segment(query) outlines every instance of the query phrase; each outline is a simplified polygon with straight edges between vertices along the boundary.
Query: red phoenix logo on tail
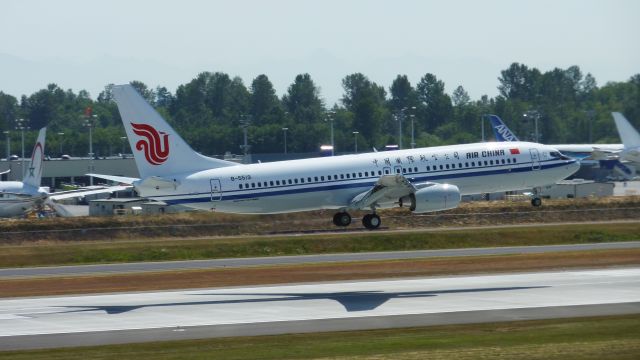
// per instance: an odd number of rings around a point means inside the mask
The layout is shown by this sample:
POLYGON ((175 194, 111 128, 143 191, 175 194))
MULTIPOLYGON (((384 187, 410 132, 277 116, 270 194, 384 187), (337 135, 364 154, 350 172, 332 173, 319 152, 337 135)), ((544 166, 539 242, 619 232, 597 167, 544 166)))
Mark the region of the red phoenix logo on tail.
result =
POLYGON ((154 128, 147 124, 137 124, 131 123, 131 125, 135 134, 144 138, 138 141, 135 146, 138 151, 144 151, 145 157, 148 162, 153 165, 159 165, 163 163, 168 159, 169 153, 169 146, 168 137, 169 135, 163 132, 159 132, 154 128))

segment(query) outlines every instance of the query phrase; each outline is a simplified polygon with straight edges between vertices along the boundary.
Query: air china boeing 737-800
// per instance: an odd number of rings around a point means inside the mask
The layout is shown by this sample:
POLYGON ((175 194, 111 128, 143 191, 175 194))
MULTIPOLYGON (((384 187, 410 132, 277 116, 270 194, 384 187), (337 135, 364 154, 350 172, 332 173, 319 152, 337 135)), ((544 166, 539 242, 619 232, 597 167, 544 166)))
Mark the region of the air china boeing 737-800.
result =
MULTIPOLYGON (((131 178, 93 174, 89 175, 120 182, 133 184, 141 196, 171 204, 179 204, 197 209, 246 214, 282 213, 323 209, 336 209, 333 221, 338 226, 348 226, 351 222, 350 210, 369 210, 362 220, 365 228, 374 229, 381 225, 376 209, 405 206, 415 214, 457 208, 462 195, 536 188, 554 183, 574 173, 580 167, 575 160, 564 156, 552 147, 526 142, 468 144, 371 153, 243 165, 207 157, 195 152, 129 84, 113 87, 113 95, 119 109, 141 178, 131 178)), ((535 205, 540 205, 540 199, 536 197, 531 201, 535 205)))

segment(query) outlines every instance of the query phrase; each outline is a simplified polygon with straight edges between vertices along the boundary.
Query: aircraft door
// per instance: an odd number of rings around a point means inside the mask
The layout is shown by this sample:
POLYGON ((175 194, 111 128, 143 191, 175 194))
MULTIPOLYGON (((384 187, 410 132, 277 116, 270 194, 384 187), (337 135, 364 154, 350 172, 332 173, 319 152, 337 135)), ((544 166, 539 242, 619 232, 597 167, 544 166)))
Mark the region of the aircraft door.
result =
POLYGON ((402 166, 398 165, 394 166, 394 173, 397 174, 401 174, 403 173, 402 166))
POLYGON ((219 201, 223 198, 222 197, 221 183, 219 179, 210 179, 211 191, 211 201, 219 201))
POLYGON ((540 157, 538 149, 530 149, 530 153, 532 162, 532 170, 540 170, 540 157))

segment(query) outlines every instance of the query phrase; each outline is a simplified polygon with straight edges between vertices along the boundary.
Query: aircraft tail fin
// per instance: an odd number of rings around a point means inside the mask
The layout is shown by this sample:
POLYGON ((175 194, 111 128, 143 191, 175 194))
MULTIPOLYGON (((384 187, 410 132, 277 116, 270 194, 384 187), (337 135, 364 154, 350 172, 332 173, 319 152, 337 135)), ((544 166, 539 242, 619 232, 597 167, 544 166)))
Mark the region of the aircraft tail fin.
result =
POLYGON ((214 168, 239 165, 235 163, 204 156, 194 151, 160 115, 130 84, 113 86, 113 96, 118 107, 141 178, 152 176, 165 176, 178 173, 195 172, 214 168))
POLYGON ((497 142, 503 142, 520 141, 517 137, 504 123, 497 115, 489 115, 490 120, 492 125, 492 129, 497 142))
POLYGON ((37 188, 39 188, 41 183, 43 164, 45 142, 46 132, 46 127, 40 129, 37 139, 32 152, 31 159, 29 162, 27 167, 24 172, 24 177, 23 182, 27 185, 37 188))
POLYGON ((625 116, 618 112, 613 112, 612 115, 614 119, 619 135, 623 143, 625 148, 633 148, 640 147, 640 135, 638 132, 625 117, 625 116))

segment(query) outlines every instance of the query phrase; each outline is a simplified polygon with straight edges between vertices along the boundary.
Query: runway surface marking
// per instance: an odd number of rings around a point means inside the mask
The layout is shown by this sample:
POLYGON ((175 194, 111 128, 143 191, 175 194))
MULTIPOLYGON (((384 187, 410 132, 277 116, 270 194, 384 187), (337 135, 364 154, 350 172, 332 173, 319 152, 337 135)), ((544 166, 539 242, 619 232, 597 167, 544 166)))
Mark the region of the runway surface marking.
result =
POLYGON ((640 241, 633 241, 629 242, 601 243, 566 245, 532 246, 524 246, 454 249, 377 252, 291 256, 285 256, 199 260, 129 263, 90 265, 14 268, 0 269, 0 279, 48 276, 78 276, 85 275, 184 270, 244 267, 253 266, 309 264, 335 262, 397 260, 442 257, 482 256, 520 254, 534 254, 554 252, 625 249, 640 248, 640 241))
POLYGON ((100 295, 27 298, 0 300, 0 349, 4 339, 22 335, 65 334, 122 330, 171 328, 182 329, 198 326, 218 326, 234 324, 272 323, 275 328, 281 322, 397 316, 407 315, 442 314, 464 312, 606 304, 619 304, 640 302, 640 268, 621 268, 619 269, 515 274, 483 276, 463 276, 400 280, 358 281, 331 283, 276 286, 131 293, 100 295))

